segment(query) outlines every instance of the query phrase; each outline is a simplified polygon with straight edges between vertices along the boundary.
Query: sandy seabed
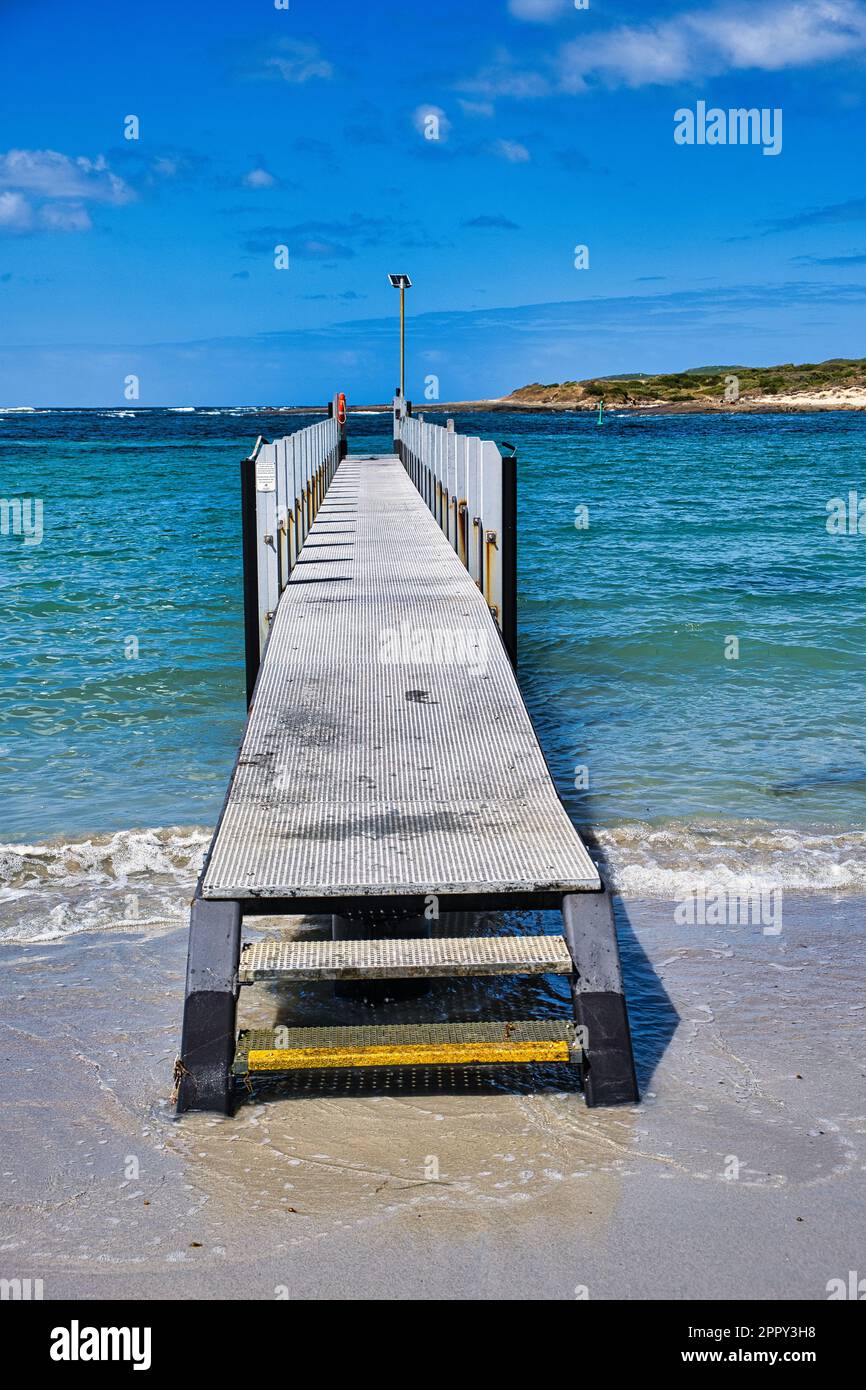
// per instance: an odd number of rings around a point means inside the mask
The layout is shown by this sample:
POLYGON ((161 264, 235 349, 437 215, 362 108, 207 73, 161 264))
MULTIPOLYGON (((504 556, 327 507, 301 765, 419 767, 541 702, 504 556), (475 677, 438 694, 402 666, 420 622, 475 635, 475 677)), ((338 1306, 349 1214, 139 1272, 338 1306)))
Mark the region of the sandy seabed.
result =
MULTIPOLYGON (((233 1118, 172 1115, 168 1100, 182 1004, 186 940, 178 928, 87 932, 60 941, 2 946, 2 1194, 0 1277, 42 1279, 45 1298, 408 1299, 827 1298, 827 1281, 866 1268, 866 1066, 863 898, 817 895, 785 901, 782 935, 764 936, 759 927, 676 926, 669 902, 619 901, 618 917, 643 1101, 633 1108, 588 1111, 567 1069, 535 1068, 509 1075, 404 1073, 348 1078, 334 1073, 245 1097, 233 1118)), ((561 981, 539 980, 507 985, 438 981, 412 1017, 533 1016, 567 1009, 561 981)), ((261 985, 241 993, 243 1021, 316 1023, 335 1016, 330 985, 291 990, 261 985)), ((320 918, 293 928, 314 935, 325 930, 320 918)))

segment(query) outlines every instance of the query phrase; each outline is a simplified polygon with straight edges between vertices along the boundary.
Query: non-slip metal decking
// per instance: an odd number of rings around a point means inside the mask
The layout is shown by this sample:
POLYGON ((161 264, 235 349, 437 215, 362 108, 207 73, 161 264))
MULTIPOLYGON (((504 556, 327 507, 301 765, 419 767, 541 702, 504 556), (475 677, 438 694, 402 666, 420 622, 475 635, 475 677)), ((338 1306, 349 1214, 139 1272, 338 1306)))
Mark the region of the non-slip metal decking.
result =
POLYGON ((241 955, 239 978, 241 984, 269 981, 427 978, 554 973, 570 974, 574 966, 562 935, 520 936, 401 938, 323 941, 311 940, 278 941, 273 939, 244 945, 241 955))
POLYGON ((396 456, 350 457, 338 469, 272 621, 242 749, 202 883, 202 898, 236 900, 259 898, 314 902, 421 895, 556 895, 601 889, 598 873, 556 794, 498 631, 482 596, 396 456))

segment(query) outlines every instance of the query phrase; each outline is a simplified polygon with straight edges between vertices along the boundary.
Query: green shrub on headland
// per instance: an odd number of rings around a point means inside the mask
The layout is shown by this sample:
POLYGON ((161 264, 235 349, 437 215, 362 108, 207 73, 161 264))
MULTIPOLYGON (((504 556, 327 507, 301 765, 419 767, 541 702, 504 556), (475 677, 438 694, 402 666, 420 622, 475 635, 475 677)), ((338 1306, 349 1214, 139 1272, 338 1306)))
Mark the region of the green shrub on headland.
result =
POLYGON ((733 365, 694 368, 683 372, 657 375, 627 374, 543 385, 536 383, 515 390, 508 399, 530 405, 593 404, 602 399, 611 404, 692 403, 721 403, 731 396, 731 378, 736 378, 738 397, 741 401, 760 396, 823 391, 861 386, 866 390, 866 358, 860 359, 831 359, 823 363, 789 364, 760 368, 733 365))

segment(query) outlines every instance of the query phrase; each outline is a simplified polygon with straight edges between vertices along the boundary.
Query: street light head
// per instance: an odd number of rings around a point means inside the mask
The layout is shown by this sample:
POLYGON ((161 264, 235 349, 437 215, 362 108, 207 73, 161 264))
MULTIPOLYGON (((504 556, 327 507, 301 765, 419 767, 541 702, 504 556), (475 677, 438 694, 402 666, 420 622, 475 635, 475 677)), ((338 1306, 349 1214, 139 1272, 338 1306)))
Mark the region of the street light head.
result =
POLYGON ((394 288, 403 289, 407 289, 412 287, 412 283, 410 277, 406 275, 389 274, 389 281, 394 288))

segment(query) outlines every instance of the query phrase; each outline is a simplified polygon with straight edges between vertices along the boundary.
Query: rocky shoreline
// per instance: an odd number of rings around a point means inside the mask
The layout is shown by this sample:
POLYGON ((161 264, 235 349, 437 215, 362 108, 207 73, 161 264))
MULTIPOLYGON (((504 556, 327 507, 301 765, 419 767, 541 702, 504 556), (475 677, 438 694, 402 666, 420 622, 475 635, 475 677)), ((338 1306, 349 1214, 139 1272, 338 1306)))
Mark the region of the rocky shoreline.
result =
MULTIPOLYGON (((714 401, 702 398, 689 401, 636 403, 606 402, 605 411, 641 415, 713 414, 730 415, 757 413, 816 413, 832 411, 866 411, 866 391, 859 391, 843 398, 837 394, 829 398, 823 398, 820 393, 805 393, 800 397, 763 397, 742 399, 736 402, 714 401)), ((412 402, 415 415, 470 413, 522 413, 531 414, 552 413, 598 413, 598 401, 570 400, 529 402, 509 397, 484 400, 441 402, 412 402)), ((262 408, 262 415, 298 415, 322 412, 322 405, 262 408)), ((391 404, 364 404, 349 408, 349 413, 377 411, 390 415, 391 404)))

